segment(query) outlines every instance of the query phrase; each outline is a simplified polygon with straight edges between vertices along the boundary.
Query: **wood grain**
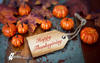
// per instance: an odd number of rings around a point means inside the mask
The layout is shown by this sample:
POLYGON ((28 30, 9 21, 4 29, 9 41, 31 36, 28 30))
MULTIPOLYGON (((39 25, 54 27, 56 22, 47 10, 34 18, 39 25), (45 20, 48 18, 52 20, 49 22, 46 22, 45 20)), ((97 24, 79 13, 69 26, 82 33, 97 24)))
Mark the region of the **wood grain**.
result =
MULTIPOLYGON (((26 39, 24 39, 24 45, 19 48, 16 48, 13 46, 12 45, 10 42, 10 38, 8 42, 9 44, 9 45, 6 52, 5 63, 27 63, 25 62, 30 63, 37 63, 36 59, 31 58, 33 59, 32 60, 28 60, 20 59, 13 59, 12 61, 8 61, 8 57, 11 52, 16 52, 16 55, 27 57, 32 57, 29 49, 28 44, 26 39)), ((29 33, 23 36, 26 37, 31 35, 35 35, 43 32, 45 31, 41 30, 40 26, 39 28, 38 26, 34 33, 29 33)))

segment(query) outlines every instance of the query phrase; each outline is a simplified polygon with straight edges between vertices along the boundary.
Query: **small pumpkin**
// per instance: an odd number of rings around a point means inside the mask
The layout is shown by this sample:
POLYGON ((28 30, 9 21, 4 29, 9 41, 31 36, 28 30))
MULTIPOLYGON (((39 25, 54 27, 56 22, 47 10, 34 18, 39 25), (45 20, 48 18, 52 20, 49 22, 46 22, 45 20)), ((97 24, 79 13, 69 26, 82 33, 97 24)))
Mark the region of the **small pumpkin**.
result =
POLYGON ((15 25, 10 23, 8 23, 4 25, 2 29, 3 34, 7 37, 11 37, 16 34, 16 30, 17 30, 15 25))
POLYGON ((28 25, 24 23, 21 23, 17 25, 18 31, 19 33, 23 34, 27 32, 28 30, 28 25))
POLYGON ((47 20, 43 20, 41 24, 41 28, 44 30, 49 30, 50 29, 52 25, 51 21, 47 20))
POLYGON ((19 35, 15 35, 14 38, 13 36, 11 42, 13 46, 18 47, 19 47, 24 43, 24 39, 23 36, 19 35))
POLYGON ((65 30, 71 30, 74 26, 74 21, 70 18, 63 18, 60 23, 61 27, 65 30))
POLYGON ((28 15, 29 14, 31 9, 28 5, 24 3, 25 4, 21 4, 19 8, 19 15, 24 16, 24 15, 28 15))
POLYGON ((99 36, 98 33, 95 28, 90 27, 86 27, 82 29, 80 33, 80 37, 83 42, 87 44, 91 44, 96 43, 97 40, 99 36))
POLYGON ((89 13, 85 18, 86 20, 90 20, 92 17, 91 13, 90 15, 89 13))
POLYGON ((68 8, 67 10, 66 6, 62 5, 56 5, 53 10, 53 15, 58 18, 63 18, 67 16, 68 14, 68 8))

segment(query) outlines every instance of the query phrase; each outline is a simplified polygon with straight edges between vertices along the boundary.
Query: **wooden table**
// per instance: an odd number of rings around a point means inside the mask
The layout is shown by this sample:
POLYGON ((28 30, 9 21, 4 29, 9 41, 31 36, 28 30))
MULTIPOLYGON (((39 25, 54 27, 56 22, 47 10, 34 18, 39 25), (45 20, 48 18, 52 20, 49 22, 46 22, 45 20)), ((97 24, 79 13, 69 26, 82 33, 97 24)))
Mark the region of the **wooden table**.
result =
MULTIPOLYGON (((11 43, 10 44, 10 39, 8 43, 9 45, 7 49, 5 60, 5 63, 37 63, 35 59, 33 59, 30 52, 27 41, 28 40, 24 39, 24 45, 19 48, 17 48, 13 47, 11 43), (19 56, 30 57, 32 58, 31 60, 17 59, 13 59, 12 61, 8 61, 8 57, 11 52, 19 52, 15 54, 19 56)), ((43 32, 39 26, 34 33, 29 33, 28 36, 38 34, 43 32)), ((26 36, 28 35, 23 35, 26 36)))
POLYGON ((98 42, 98 43, 95 44, 90 46, 91 45, 89 45, 82 43, 83 55, 84 55, 85 63, 99 63, 100 61, 100 38, 98 42))
MULTIPOLYGON (((85 63, 99 63, 100 51, 100 38, 97 43, 92 45, 88 45, 82 42, 81 43, 84 57, 85 61, 85 63)), ((17 63, 17 60, 18 60, 19 63, 25 62, 24 63, 29 61, 21 59, 17 59, 16 59, 12 61, 8 62, 7 57, 6 57, 5 63, 17 63)), ((22 54, 20 55, 27 56, 31 56, 29 51, 28 47, 24 47, 26 48, 21 47, 23 48, 24 52, 22 52, 18 55, 22 54)), ((100 28, 94 26, 94 22, 92 21, 88 21, 88 24, 85 26, 88 26, 95 27, 97 30, 99 34, 99 37, 100 35, 99 31, 100 33, 100 28)), ((40 30, 42 29, 41 28, 37 28, 37 29, 36 33, 33 34, 38 34, 44 32, 40 30)), ((29 63, 37 63, 35 59, 31 60, 30 59, 29 63)), ((26 41, 24 45, 24 46, 28 46, 26 41)), ((7 51, 7 56, 10 54, 10 52, 13 52, 11 51, 9 52, 8 53, 7 51)), ((12 48, 8 48, 7 50, 11 49, 12 48)), ((10 46, 12 46, 11 44, 10 46)), ((18 50, 17 48, 16 50, 18 50)))

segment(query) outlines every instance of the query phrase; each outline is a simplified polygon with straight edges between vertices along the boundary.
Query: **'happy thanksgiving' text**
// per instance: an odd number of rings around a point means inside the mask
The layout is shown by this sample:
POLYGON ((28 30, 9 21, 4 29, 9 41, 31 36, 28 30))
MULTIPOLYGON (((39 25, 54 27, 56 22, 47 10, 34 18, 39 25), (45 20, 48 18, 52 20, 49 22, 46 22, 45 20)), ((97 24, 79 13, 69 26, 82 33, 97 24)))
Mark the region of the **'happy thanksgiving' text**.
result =
POLYGON ((55 45, 59 45, 58 46, 61 44, 62 40, 58 40, 60 39, 50 42, 48 41, 50 41, 52 37, 50 36, 45 36, 47 37, 38 38, 36 42, 37 43, 38 43, 42 42, 43 44, 44 45, 39 44, 35 45, 35 49, 33 50, 39 50, 45 48, 50 48, 55 45), (50 43, 47 43, 48 42, 50 43))

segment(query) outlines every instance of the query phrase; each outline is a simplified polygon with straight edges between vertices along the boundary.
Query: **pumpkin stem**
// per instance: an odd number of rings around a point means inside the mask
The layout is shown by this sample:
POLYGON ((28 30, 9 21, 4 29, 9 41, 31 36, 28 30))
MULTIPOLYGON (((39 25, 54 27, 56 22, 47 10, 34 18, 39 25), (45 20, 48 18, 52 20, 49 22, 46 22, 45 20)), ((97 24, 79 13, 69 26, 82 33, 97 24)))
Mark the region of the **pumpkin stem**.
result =
POLYGON ((69 18, 65 19, 68 21, 69 18))
POLYGON ((45 16, 44 18, 47 23, 47 17, 45 16))
POLYGON ((9 24, 7 23, 8 28, 9 26, 9 24))
POLYGON ((21 23, 21 24, 23 28, 23 23, 21 23))
POLYGON ((16 36, 17 35, 20 33, 16 32, 16 36))
POLYGON ((47 17, 46 16, 43 18, 47 20, 47 17))
POLYGON ((18 38, 18 35, 16 35, 16 38, 18 38))

